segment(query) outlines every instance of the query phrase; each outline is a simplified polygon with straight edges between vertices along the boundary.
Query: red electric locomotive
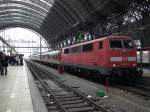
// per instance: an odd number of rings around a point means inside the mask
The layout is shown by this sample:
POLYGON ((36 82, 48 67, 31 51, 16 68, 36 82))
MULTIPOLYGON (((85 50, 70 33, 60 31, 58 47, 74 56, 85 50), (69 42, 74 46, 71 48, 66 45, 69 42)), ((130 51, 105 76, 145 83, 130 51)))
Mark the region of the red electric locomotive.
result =
POLYGON ((74 68, 78 70, 85 70, 96 71, 103 76, 128 76, 126 77, 135 76, 141 76, 142 74, 142 70, 138 70, 137 66, 136 49, 134 49, 134 47, 132 43, 132 39, 131 37, 123 36, 109 36, 107 37, 106 37, 89 41, 88 42, 84 42, 66 47, 61 49, 61 50, 54 53, 54 51, 50 52, 46 54, 47 56, 56 54, 55 59, 53 57, 48 59, 48 61, 44 59, 41 60, 45 61, 51 63, 51 62, 54 63, 58 64, 59 63, 63 64, 65 67, 66 68, 74 68))
POLYGON ((132 39, 131 37, 123 36, 108 36, 110 37, 106 37, 78 44, 63 48, 61 56, 62 58, 62 63, 65 65, 79 68, 88 69, 92 70, 99 71, 99 73, 106 76, 107 75, 116 75, 118 76, 129 75, 136 76, 134 75, 140 76, 142 75, 142 71, 137 69, 136 49, 134 49, 134 47, 132 43, 132 39))

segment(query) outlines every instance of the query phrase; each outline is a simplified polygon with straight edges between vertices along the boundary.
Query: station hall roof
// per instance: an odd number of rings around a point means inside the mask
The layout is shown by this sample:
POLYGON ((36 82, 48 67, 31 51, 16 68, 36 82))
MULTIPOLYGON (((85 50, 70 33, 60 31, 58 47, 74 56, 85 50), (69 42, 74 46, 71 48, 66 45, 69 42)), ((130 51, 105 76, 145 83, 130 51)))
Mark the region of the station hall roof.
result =
POLYGON ((115 19, 118 21, 117 25, 120 24, 124 25, 141 19, 145 16, 149 15, 150 8, 149 5, 149 0, 0 0, 0 30, 11 27, 21 27, 30 29, 35 31, 42 35, 46 40, 50 43, 60 40, 64 34, 74 28, 80 24, 96 25, 98 21, 101 25, 102 27, 106 26, 106 28, 105 33, 115 29, 118 27, 113 23, 116 23, 115 19), (143 15, 142 11, 148 13, 147 15, 143 15), (116 17, 117 17, 119 18, 117 20, 116 17))

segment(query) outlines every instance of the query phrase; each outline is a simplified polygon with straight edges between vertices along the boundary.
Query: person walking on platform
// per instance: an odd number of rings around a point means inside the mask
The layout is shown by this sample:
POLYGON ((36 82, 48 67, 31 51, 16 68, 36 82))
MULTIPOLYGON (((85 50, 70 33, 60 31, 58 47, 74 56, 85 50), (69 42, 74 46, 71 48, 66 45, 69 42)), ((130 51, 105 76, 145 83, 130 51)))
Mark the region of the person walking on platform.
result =
POLYGON ((19 55, 20 65, 23 65, 23 55, 19 55))
POLYGON ((1 75, 3 75, 3 71, 2 60, 3 52, 0 51, 0 67, 1 75))
POLYGON ((8 59, 7 55, 3 54, 2 59, 2 65, 3 69, 2 70, 3 74, 7 75, 7 71, 8 63, 8 59))
POLYGON ((16 61, 15 60, 15 56, 13 54, 12 59, 12 65, 15 65, 16 61))
POLYGON ((15 58, 15 62, 17 66, 19 63, 19 58, 18 54, 16 54, 15 58))

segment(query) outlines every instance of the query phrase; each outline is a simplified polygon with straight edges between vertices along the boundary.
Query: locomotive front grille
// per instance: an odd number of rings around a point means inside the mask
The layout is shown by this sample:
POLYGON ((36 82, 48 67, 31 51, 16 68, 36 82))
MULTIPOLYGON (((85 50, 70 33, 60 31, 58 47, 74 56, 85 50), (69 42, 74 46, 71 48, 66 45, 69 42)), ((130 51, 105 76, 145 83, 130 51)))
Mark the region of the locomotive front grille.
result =
POLYGON ((110 60, 111 62, 115 62, 122 61, 122 57, 111 57, 110 60))
POLYGON ((136 61, 136 57, 128 57, 128 61, 136 61))

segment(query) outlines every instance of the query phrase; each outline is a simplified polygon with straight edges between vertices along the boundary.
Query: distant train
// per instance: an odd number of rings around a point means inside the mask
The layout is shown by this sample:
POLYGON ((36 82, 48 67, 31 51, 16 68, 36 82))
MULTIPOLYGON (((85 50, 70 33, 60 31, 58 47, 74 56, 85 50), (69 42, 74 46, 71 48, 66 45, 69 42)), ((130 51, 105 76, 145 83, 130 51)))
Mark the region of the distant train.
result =
MULTIPOLYGON (((134 77, 138 76, 142 76, 142 70, 139 70, 137 67, 136 48, 135 50, 134 47, 132 43, 132 39, 131 37, 123 36, 110 36, 106 37, 93 40, 86 42, 84 42, 66 47, 56 51, 53 51, 42 54, 41 59, 42 62, 54 64, 59 65, 57 64, 62 64, 65 68, 66 69, 74 69, 80 71, 94 71, 98 72, 100 76, 106 76, 129 77, 134 76, 134 77)), ((31 60, 38 61, 40 60, 40 55, 33 55, 32 57, 31 55, 31 60)))

